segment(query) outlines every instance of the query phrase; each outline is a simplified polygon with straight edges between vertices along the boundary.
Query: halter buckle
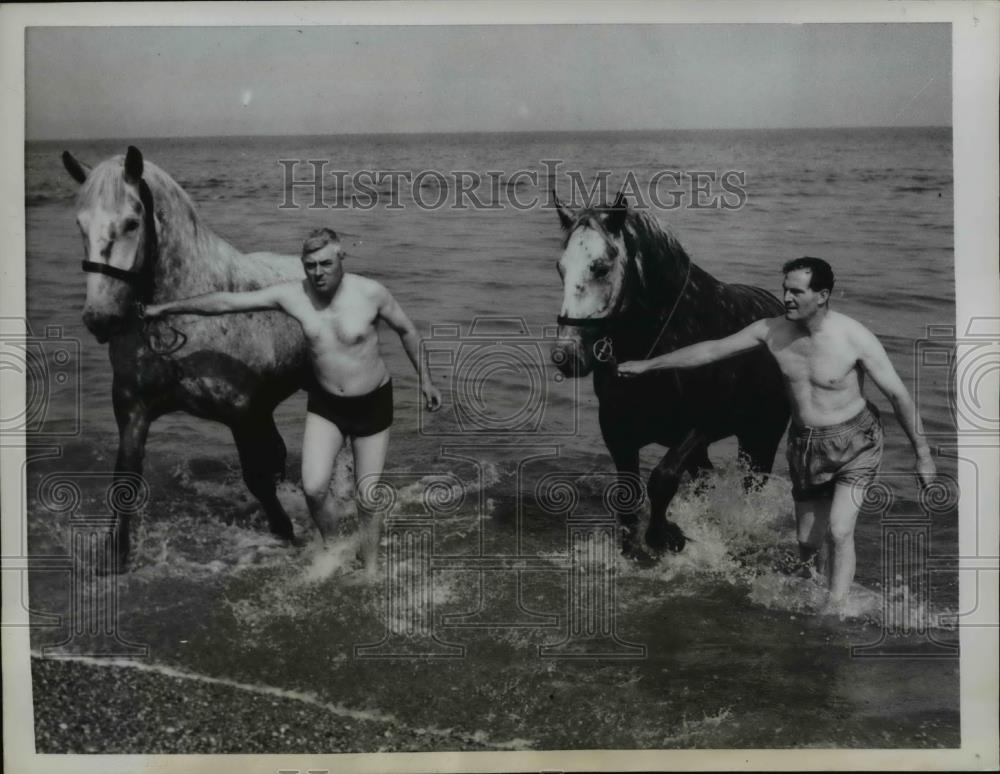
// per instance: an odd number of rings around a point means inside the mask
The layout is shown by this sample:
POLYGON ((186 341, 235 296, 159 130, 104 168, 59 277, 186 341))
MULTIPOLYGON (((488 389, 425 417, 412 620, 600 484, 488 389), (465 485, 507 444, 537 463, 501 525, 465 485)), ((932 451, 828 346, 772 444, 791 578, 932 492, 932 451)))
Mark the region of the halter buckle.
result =
POLYGON ((595 358, 598 362, 605 363, 615 363, 616 361, 612 339, 608 336, 604 336, 599 339, 593 344, 592 351, 595 358))

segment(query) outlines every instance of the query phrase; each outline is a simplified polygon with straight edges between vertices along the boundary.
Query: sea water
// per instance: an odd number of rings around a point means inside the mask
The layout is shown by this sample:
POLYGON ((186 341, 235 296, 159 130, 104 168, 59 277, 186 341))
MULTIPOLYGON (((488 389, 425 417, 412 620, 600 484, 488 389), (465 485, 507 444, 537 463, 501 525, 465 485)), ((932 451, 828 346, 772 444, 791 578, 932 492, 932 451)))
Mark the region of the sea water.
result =
MULTIPOLYGON (((360 524, 350 499, 350 470, 334 483, 344 527, 331 546, 319 546, 298 484, 305 399, 300 393, 279 406, 275 419, 290 449, 287 479, 277 492, 304 543, 290 548, 273 539, 241 479, 235 448, 224 426, 178 414, 159 419, 150 432, 144 471, 151 499, 134 528, 134 568, 116 587, 121 623, 132 640, 151 643, 154 661, 216 677, 295 690, 421 723, 541 748, 600 746, 934 745, 957 741, 957 666, 923 672, 918 662, 853 660, 850 647, 876 641, 902 606, 937 638, 953 638, 946 621, 957 605, 957 573, 934 573, 930 597, 908 598, 926 578, 892 578, 891 594, 884 586, 886 514, 919 516, 912 451, 885 398, 869 383, 866 394, 881 408, 888 432, 883 469, 895 495, 891 509, 863 512, 857 527, 858 572, 844 620, 821 617, 822 585, 789 572, 796 546, 783 444, 771 479, 747 496, 731 440, 710 450, 717 469, 700 482, 684 481, 669 514, 692 539, 683 552, 646 567, 588 552, 614 576, 616 638, 645 651, 640 659, 559 660, 540 655, 567 634, 568 512, 543 506, 537 489, 547 476, 569 478, 580 495, 577 514, 605 514, 602 496, 613 468, 597 429, 597 403, 588 379, 558 382, 543 339, 559 310, 563 290, 554 267, 562 237, 554 209, 510 203, 573 194, 572 172, 589 184, 606 169, 613 188, 630 170, 641 183, 663 170, 740 175, 740 207, 699 206, 689 189, 677 208, 654 208, 700 266, 722 280, 780 290, 782 262, 802 254, 825 257, 838 275, 831 304, 873 330, 918 401, 925 428, 945 442, 954 432, 945 371, 919 362, 916 347, 932 326, 955 324, 950 129, 833 130, 211 138, 130 140, 188 191, 205 221, 240 249, 297 253, 311 228, 332 226, 348 246, 347 268, 387 285, 430 346, 455 353, 454 363, 488 363, 488 349, 518 356, 467 392, 467 374, 435 368, 447 405, 436 416, 422 413, 415 375, 395 334, 383 327, 380 347, 394 377, 396 416, 387 464, 401 514, 419 517, 430 481, 454 488, 450 510, 433 515, 432 552, 439 566, 430 573, 431 628, 456 659, 358 660, 355 650, 413 622, 393 622, 386 589, 425 572, 418 557, 367 568, 358 559, 360 524), (458 170, 498 174, 499 208, 417 207, 438 197, 428 176, 417 193, 405 186, 396 209, 385 186, 376 206, 311 207, 309 190, 287 188, 286 168, 298 159, 297 179, 312 175, 306 160, 326 160, 328 205, 348 202, 358 189, 334 184, 333 170, 438 170, 452 183, 458 170), (473 560, 484 555, 528 558, 520 570, 480 571, 473 560), (532 399, 545 405, 537 423, 503 435, 504 421, 534 417, 532 399), (875 679, 887 687, 876 699, 865 688, 875 679)), ((28 144, 26 158, 28 322, 33 336, 79 340, 79 404, 64 398, 41 410, 27 480, 30 551, 56 556, 68 552, 69 516, 46 507, 37 487, 49 473, 111 471, 117 447, 107 352, 80 323, 85 285, 74 215, 75 186, 58 161, 64 147, 90 164, 126 149, 124 140, 28 144), (42 456, 54 436, 59 456, 42 456)), ((933 555, 946 560, 957 551, 957 511, 947 506, 929 514, 933 555)), ((65 583, 38 572, 31 583, 32 608, 42 611, 64 607, 65 583)), ((83 510, 102 511, 101 486, 85 482, 83 510)), ((650 446, 641 456, 644 475, 665 451, 650 446)), ((59 630, 38 630, 37 647, 60 637, 59 630)), ((956 461, 942 456, 939 471, 954 478, 956 461)))

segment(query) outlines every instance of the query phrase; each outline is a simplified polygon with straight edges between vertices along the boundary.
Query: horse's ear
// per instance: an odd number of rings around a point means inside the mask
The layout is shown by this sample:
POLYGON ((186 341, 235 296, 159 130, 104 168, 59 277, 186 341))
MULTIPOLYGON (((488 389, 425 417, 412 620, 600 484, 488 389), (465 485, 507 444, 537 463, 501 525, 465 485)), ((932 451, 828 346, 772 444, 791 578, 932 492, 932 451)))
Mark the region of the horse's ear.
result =
POLYGON ((137 185, 142 178, 143 170, 143 158, 141 153, 135 146, 129 146, 126 155, 124 165, 124 173, 126 182, 137 185))
POLYGON ((571 210, 564 206, 559 200, 554 189, 552 190, 552 199, 555 205, 560 221, 561 226, 564 231, 569 230, 575 220, 574 215, 571 210))
POLYGON ((620 190, 617 195, 615 201, 607 211, 607 215, 604 224, 609 233, 615 234, 620 232, 624 224, 628 209, 628 204, 625 198, 623 191, 620 190))
POLYGON ((61 156, 64 167, 70 175, 77 183, 82 184, 86 179, 90 171, 90 167, 76 159, 70 152, 64 151, 61 156))

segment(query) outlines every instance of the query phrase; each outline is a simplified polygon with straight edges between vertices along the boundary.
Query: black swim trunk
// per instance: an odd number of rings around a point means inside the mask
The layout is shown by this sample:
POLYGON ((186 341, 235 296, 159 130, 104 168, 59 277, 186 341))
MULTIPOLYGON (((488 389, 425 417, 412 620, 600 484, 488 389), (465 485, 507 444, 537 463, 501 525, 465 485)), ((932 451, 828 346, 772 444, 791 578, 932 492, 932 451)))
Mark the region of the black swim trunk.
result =
POLYGON ((835 485, 842 484, 867 486, 877 475, 881 461, 884 440, 879 411, 870 401, 858 415, 840 424, 824 427, 799 426, 793 421, 789 429, 786 453, 793 487, 792 494, 795 500, 832 499, 835 485))
POLYGON ((368 394, 356 396, 339 396, 331 394, 317 385, 312 386, 308 392, 307 411, 320 416, 335 424, 346 437, 363 437, 373 435, 390 427, 393 421, 393 402, 392 379, 368 394))

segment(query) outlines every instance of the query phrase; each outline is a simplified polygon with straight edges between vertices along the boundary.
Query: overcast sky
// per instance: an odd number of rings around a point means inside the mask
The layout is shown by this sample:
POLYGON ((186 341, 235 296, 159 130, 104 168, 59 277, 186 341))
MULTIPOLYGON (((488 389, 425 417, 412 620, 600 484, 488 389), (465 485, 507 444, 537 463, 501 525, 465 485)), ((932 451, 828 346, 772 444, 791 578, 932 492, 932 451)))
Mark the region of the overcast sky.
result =
POLYGON ((842 25, 705 25, 476 27, 32 28, 27 33, 27 139, 71 139, 111 137, 399 132, 951 125, 951 30, 947 24, 846 24, 842 25))

